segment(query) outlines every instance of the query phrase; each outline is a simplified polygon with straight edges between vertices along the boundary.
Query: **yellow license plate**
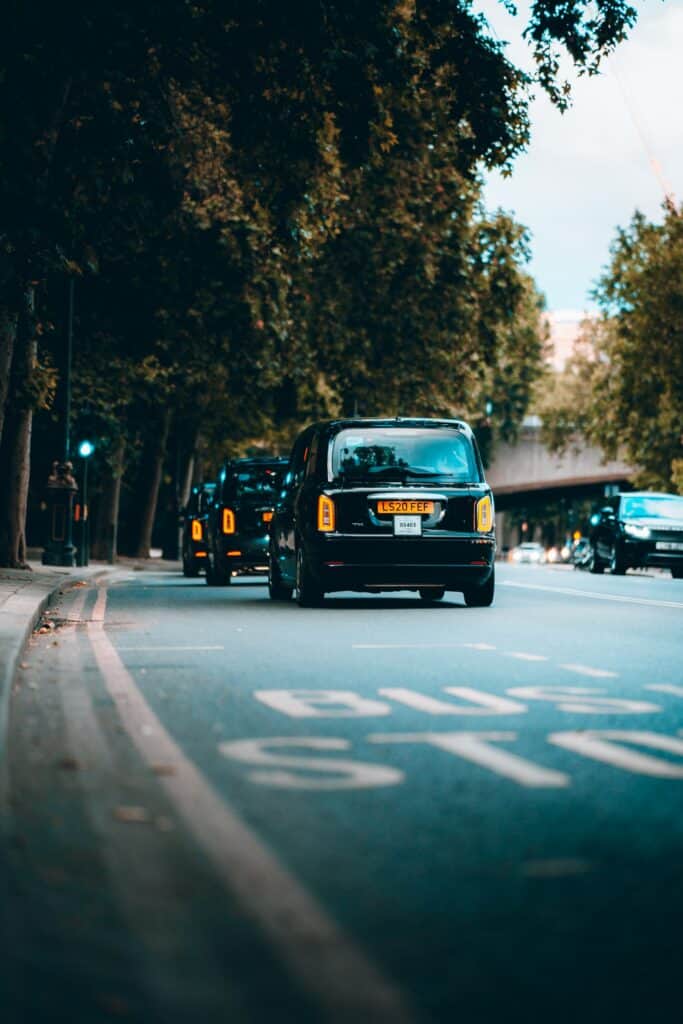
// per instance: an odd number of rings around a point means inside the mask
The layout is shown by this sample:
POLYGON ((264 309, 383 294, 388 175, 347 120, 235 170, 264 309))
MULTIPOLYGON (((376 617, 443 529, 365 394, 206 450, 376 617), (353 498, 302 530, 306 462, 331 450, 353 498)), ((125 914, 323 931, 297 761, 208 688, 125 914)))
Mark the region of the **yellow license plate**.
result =
POLYGON ((385 514, 398 515, 405 514, 432 514, 434 511, 434 502, 425 500, 380 500, 378 503, 378 514, 385 514))

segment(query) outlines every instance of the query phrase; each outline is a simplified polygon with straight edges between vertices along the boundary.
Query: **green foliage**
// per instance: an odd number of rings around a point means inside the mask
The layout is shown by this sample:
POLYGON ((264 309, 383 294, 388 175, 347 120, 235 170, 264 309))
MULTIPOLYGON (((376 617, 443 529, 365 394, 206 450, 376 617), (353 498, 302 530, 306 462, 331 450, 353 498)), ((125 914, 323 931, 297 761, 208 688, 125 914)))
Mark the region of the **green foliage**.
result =
POLYGON ((565 446, 578 433, 602 447, 608 457, 622 456, 638 468, 638 485, 682 492, 680 466, 683 453, 683 218, 681 208, 667 204, 662 224, 653 224, 637 213, 628 228, 620 230, 611 250, 611 263, 595 293, 603 311, 601 320, 583 325, 583 347, 570 363, 554 395, 548 397, 543 414, 547 438, 557 447, 565 446))
MULTIPOLYGON (((88 3, 6 0, 0 43, 0 285, 10 319, 30 282, 42 298, 37 320, 52 320, 58 328, 39 337, 39 365, 60 364, 67 278, 77 279, 75 408, 95 423, 113 452, 122 433, 133 447, 167 407, 191 439, 201 430, 214 459, 226 447, 270 437, 279 445, 302 419, 346 410, 466 414, 494 435, 512 436, 540 366, 539 298, 523 269, 526 242, 522 230, 502 214, 489 217, 479 207, 481 168, 507 168, 528 140, 528 75, 510 63, 468 0, 303 0, 297 3, 225 0, 88 3)), ((560 106, 567 100, 557 80, 557 45, 590 72, 633 22, 633 10, 619 0, 535 0, 528 28, 543 85, 560 106)), ((33 405, 49 403, 54 382, 36 372, 33 405)))

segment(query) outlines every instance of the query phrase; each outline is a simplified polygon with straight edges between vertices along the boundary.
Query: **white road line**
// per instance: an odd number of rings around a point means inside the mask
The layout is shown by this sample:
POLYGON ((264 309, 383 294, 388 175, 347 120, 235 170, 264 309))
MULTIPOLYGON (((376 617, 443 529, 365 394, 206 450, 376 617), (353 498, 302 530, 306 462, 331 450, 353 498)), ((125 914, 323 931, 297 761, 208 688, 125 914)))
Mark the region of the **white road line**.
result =
POLYGON ((470 649, 485 651, 489 651, 496 650, 496 646, 487 643, 481 642, 474 642, 470 643, 464 643, 460 646, 470 649))
POLYGON ((163 652, 167 651, 172 652, 193 651, 221 651, 225 650, 224 645, 146 645, 142 646, 117 646, 116 650, 120 652, 133 652, 137 651, 146 652, 163 652))
POLYGON ((580 675, 596 678, 618 678, 619 674, 609 670, 597 668, 580 664, 568 663, 570 664, 562 664, 558 667, 580 675))
POLYGON ((571 784, 567 774, 540 766, 519 756, 493 746, 495 742, 516 740, 517 736, 515 732, 482 732, 476 733, 452 732, 440 733, 376 734, 367 737, 369 741, 375 743, 426 743, 492 771, 496 774, 517 782, 521 786, 532 788, 566 788, 571 784))
POLYGON ((506 656, 530 662, 536 662, 547 661, 549 660, 547 656, 532 653, 513 651, 506 651, 508 652, 503 652, 506 656))
POLYGON ((620 603, 626 603, 644 606, 662 607, 683 609, 683 603, 677 602, 643 598, 638 598, 622 595, 603 594, 566 587, 553 587, 503 580, 497 585, 540 591, 557 594, 591 598, 597 600, 610 601, 620 603))
POLYGON ((650 684, 644 686, 644 689, 668 694, 676 696, 683 697, 683 686, 679 686, 672 684, 650 684))
MULTIPOLYGON (((68 676, 59 687, 69 751, 86 770, 81 780, 87 815, 99 842, 108 876, 129 927, 145 950, 143 969, 163 1019, 169 1019, 187 1006, 189 992, 196 1005, 197 992, 204 993, 212 1003, 210 993, 216 989, 225 973, 208 939, 194 934, 192 955, 188 955, 185 938, 193 924, 193 907, 184 897, 171 861, 164 857, 166 846, 160 837, 151 840, 156 856, 145 864, 138 845, 131 842, 129 831, 112 828, 112 799, 102 799, 102 791, 120 777, 116 761, 101 729, 94 709, 92 692, 84 672, 79 646, 62 644, 58 658, 68 676), (155 905, 165 908, 162 915, 155 911, 155 905)), ((70 619, 84 621, 83 608, 89 591, 82 591, 69 608, 70 619)), ((223 1007, 226 1017, 242 1011, 237 998, 223 1007)), ((125 779, 114 786, 115 799, 121 800, 128 784, 125 779)), ((76 622, 59 630, 74 634, 76 622)), ((150 840, 145 840, 145 854, 151 856, 150 840)), ((202 998, 202 1013, 208 1008, 202 998)))
POLYGON ((146 702, 103 628, 107 590, 100 588, 96 609, 102 618, 89 624, 89 635, 98 667, 122 722, 135 746, 147 764, 173 763, 177 772, 171 776, 159 776, 159 781, 226 887, 234 894, 247 914, 261 927, 293 975, 321 1003, 326 1021, 373 1020, 392 1024, 414 1019, 402 996, 354 946, 337 925, 218 794, 165 729, 146 702))
POLYGON ((370 643, 366 644, 352 644, 352 649, 358 650, 379 649, 427 649, 450 648, 458 648, 464 645, 456 643, 370 643))

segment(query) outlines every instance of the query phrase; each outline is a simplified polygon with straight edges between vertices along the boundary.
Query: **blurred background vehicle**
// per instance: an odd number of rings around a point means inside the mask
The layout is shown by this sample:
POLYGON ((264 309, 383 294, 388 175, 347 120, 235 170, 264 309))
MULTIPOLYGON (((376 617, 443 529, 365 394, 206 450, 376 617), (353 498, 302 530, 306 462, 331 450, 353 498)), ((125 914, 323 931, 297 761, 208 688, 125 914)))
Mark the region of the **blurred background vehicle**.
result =
POLYGON ((607 568, 615 575, 623 575, 628 568, 649 567, 669 568, 674 578, 683 578, 683 496, 656 492, 632 492, 617 495, 591 517, 592 534, 590 538, 594 554, 591 572, 600 572, 607 568))
POLYGON ((266 574, 268 570, 268 538, 276 500, 288 462, 287 458, 260 457, 226 460, 220 472, 207 521, 208 532, 206 582, 211 586, 228 586, 233 576, 246 573, 266 574))
POLYGON ((206 523, 209 510, 215 489, 215 483, 202 483, 193 487, 189 501, 182 513, 182 563, 184 577, 195 577, 206 568, 207 555, 206 534, 206 523))
POLYGON ((583 537, 573 543, 569 560, 575 569, 590 570, 593 559, 593 549, 590 541, 588 537, 583 537))
POLYGON ((540 543, 532 542, 525 542, 513 548, 510 554, 510 561, 519 564, 545 564, 546 560, 546 551, 540 543))

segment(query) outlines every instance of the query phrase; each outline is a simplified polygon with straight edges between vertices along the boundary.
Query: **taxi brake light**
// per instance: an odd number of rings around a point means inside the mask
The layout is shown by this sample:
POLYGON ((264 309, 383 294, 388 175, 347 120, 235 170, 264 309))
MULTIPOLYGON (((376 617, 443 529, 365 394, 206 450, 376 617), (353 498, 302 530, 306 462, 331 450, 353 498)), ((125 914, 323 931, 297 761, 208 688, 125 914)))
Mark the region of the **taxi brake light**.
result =
POLYGON ((223 534, 233 534, 236 532, 235 515, 232 509, 224 508, 222 515, 222 530, 223 534))
POLYGON ((476 528, 477 532, 487 533, 492 531, 494 523, 493 510, 491 496, 487 495, 476 502, 476 528))
POLYGON ((326 495, 319 495, 318 502, 317 527, 319 532, 331 532, 335 530, 335 526, 336 518, 334 501, 326 495))
POLYGON ((272 510, 262 512, 262 518, 263 522, 268 523, 272 521, 274 514, 272 510))
POLYGON ((200 521, 196 519, 192 521, 191 528, 191 536, 193 541, 202 541, 202 526, 200 521))

